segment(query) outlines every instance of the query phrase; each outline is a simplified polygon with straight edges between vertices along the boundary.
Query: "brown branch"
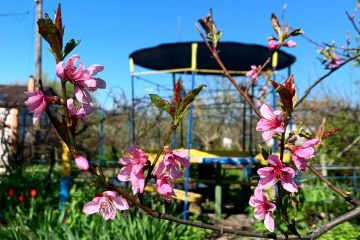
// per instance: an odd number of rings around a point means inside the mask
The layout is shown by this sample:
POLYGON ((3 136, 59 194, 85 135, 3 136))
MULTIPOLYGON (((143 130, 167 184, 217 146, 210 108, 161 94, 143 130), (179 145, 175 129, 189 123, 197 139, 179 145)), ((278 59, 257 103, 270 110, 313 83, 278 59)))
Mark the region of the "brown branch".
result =
POLYGON ((224 76, 228 78, 239 92, 243 97, 248 104, 253 108, 255 112, 259 117, 259 118, 263 118, 260 112, 256 107, 249 97, 241 88, 236 82, 224 65, 218 55, 217 51, 212 48, 211 47, 210 45, 201 31, 197 24, 195 24, 195 25, 204 41, 206 45, 212 54, 214 58, 218 63, 224 72, 224 76))
MULTIPOLYGON (((314 239, 322 235, 328 231, 332 228, 344 222, 356 217, 360 215, 360 208, 356 208, 353 210, 340 216, 316 229, 311 233, 307 235, 295 235, 275 234, 257 233, 246 231, 224 228, 200 222, 195 222, 188 220, 182 219, 153 210, 143 205, 138 201, 134 198, 119 188, 114 185, 111 181, 106 182, 103 187, 111 191, 115 191, 124 198, 132 203, 144 211, 149 215, 155 218, 167 220, 181 224, 192 226, 200 228, 208 229, 222 233, 228 233, 237 235, 241 236, 245 236, 261 238, 280 239, 314 239)), ((98 177, 104 178, 103 174, 98 175, 96 168, 90 165, 89 171, 98 177)))
POLYGON ((324 79, 330 75, 338 69, 350 61, 355 59, 360 56, 360 53, 358 53, 348 58, 337 67, 332 69, 328 72, 313 83, 305 92, 304 96, 298 101, 297 102, 295 106, 296 107, 307 97, 312 89, 324 79))
MULTIPOLYGON (((256 77, 258 77, 259 76, 261 72, 264 68, 270 61, 272 56, 275 52, 274 50, 272 54, 269 58, 268 58, 258 71, 258 74, 257 72, 256 77)), ((245 90, 246 95, 247 94, 250 88, 255 81, 256 78, 252 78, 252 80, 249 84, 245 90)))
POLYGON ((312 172, 319 178, 329 187, 334 191, 337 193, 347 201, 353 205, 359 207, 360 205, 360 201, 354 197, 354 195, 350 193, 346 193, 341 189, 340 189, 335 186, 326 178, 322 175, 312 166, 310 162, 307 162, 307 166, 310 171, 312 172))
POLYGON ((353 16, 350 16, 348 12, 346 10, 346 13, 349 19, 353 25, 355 29, 358 33, 359 35, 360 33, 360 31, 356 25, 354 21, 354 16, 356 12, 354 12, 353 16))

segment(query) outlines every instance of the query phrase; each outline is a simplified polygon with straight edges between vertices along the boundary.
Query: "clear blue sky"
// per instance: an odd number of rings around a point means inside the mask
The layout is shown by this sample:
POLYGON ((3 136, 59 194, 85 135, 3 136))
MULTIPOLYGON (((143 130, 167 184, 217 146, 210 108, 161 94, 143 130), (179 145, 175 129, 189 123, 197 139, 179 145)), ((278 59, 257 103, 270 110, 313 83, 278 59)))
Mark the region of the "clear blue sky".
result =
MULTIPOLYGON (((96 0, 67 0, 62 2, 62 13, 65 30, 64 40, 67 41, 72 38, 83 40, 80 44, 71 54, 79 54, 86 67, 96 63, 105 66, 105 70, 97 76, 106 80, 109 90, 115 86, 121 86, 130 97, 130 85, 129 54, 137 50, 158 45, 162 43, 178 42, 178 18, 181 17, 181 41, 200 41, 201 39, 194 25, 199 18, 204 18, 212 6, 217 27, 223 30, 222 41, 231 41, 267 45, 266 38, 274 33, 270 23, 270 14, 275 13, 280 19, 284 3, 288 3, 285 18, 292 27, 301 27, 307 36, 318 42, 326 42, 330 43, 334 40, 339 45, 345 45, 347 31, 349 30, 352 42, 351 46, 355 47, 355 32, 350 22, 345 15, 345 11, 352 13, 357 1, 353 0, 335 1, 315 0, 293 1, 191 1, 187 0, 179 1, 130 1, 108 0, 104 1, 96 0)), ((0 64, 2 70, 0 84, 6 84, 18 82, 25 83, 30 75, 34 74, 35 64, 35 10, 21 19, 9 16, 0 16, 1 35, 0 42, 1 49, 0 64)), ((289 53, 295 55, 297 59, 292 69, 298 87, 299 95, 302 96, 304 89, 324 73, 323 67, 317 59, 316 47, 301 37, 295 37, 298 47, 291 49, 283 49, 289 53)), ((339 87, 344 95, 344 86, 352 86, 348 93, 355 93, 353 82, 359 80, 359 69, 349 66, 333 74, 322 86, 315 89, 316 93, 323 93, 322 89, 331 86, 339 87)), ((33 6, 34 0, 2 0, 0 4, 0 14, 25 12, 33 6)), ((47 50, 48 46, 47 42, 43 41, 43 71, 48 73, 49 78, 56 78, 54 57, 47 50)), ((50 17, 54 17, 53 11, 57 8, 58 1, 44 0, 44 7, 43 12, 49 13, 50 17)), ((99 90, 97 96, 101 101, 106 97, 107 90, 99 90)))

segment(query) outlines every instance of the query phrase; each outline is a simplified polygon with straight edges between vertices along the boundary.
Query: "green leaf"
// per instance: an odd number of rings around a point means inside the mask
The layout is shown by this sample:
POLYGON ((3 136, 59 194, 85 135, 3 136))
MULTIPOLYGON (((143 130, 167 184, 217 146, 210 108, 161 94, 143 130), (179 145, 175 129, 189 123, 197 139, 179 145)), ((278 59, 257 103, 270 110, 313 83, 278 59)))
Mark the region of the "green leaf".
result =
POLYGON ((69 40, 64 49, 63 58, 64 60, 66 56, 82 41, 80 40, 78 40, 77 43, 73 40, 75 39, 70 39, 72 40, 69 40))
POLYGON ((278 41, 278 38, 272 35, 266 39, 269 41, 274 40, 278 41))
POLYGON ((182 84, 180 80, 180 78, 179 78, 176 84, 174 91, 173 102, 174 100, 175 109, 177 110, 179 107, 181 99, 181 94, 182 84))
POLYGON ((258 147, 259 145, 260 152, 265 160, 267 161, 268 157, 272 154, 272 149, 267 150, 265 149, 259 144, 258 147))
POLYGON ((172 107, 168 101, 163 99, 156 94, 149 94, 152 104, 156 107, 165 111, 170 114, 171 117, 174 117, 175 113, 175 111, 173 107, 172 107))
POLYGON ((192 90, 185 96, 178 109, 175 116, 174 123, 175 125, 179 123, 185 113, 190 106, 193 101, 194 101, 196 97, 200 92, 204 86, 207 86, 203 84, 199 86, 199 87, 192 90))
POLYGON ((55 54, 57 61, 61 61, 62 55, 62 37, 60 32, 55 26, 51 19, 46 19, 40 18, 37 22, 39 30, 39 34, 49 43, 51 48, 55 54))
POLYGON ((298 28, 297 28, 293 30, 287 35, 287 37, 300 35, 305 33, 304 32, 302 29, 298 28))
POLYGON ((300 132, 299 133, 300 138, 301 137, 305 137, 305 138, 310 140, 314 138, 313 137, 310 133, 307 132, 303 129, 302 128, 300 132))

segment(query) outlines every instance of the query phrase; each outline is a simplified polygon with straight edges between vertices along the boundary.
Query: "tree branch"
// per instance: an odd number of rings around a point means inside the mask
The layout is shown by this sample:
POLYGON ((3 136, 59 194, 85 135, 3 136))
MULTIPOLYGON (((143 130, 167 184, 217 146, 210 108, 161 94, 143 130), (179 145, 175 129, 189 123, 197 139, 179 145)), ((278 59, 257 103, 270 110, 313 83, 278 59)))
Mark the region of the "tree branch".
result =
POLYGON ((355 59, 356 58, 360 56, 360 53, 358 53, 354 55, 353 56, 348 58, 337 67, 332 69, 328 72, 313 83, 305 92, 304 96, 298 101, 297 102, 294 108, 298 106, 309 94, 312 89, 324 79, 330 75, 338 69, 350 61, 355 59))
MULTIPOLYGON (((194 222, 189 220, 185 220, 153 210, 143 205, 137 200, 119 188, 114 185, 111 181, 106 182, 103 187, 111 191, 115 191, 124 198, 132 203, 144 211, 149 215, 155 218, 167 220, 181 224, 192 226, 205 229, 208 229, 222 233, 228 233, 237 235, 241 236, 245 236, 261 238, 278 239, 314 239, 322 235, 327 232, 332 228, 342 223, 358 216, 360 216, 360 208, 356 208, 353 210, 340 216, 316 229, 308 235, 296 235, 276 234, 256 233, 248 231, 239 230, 224 228, 200 222, 194 222)), ((97 173, 97 170, 91 164, 88 171, 99 177, 103 178, 105 179, 102 173, 100 173, 100 177, 97 173)))
POLYGON ((307 166, 310 171, 312 172, 319 178, 329 187, 334 191, 337 193, 347 201, 353 205, 359 207, 360 205, 360 201, 354 197, 354 195, 350 193, 346 193, 341 189, 340 189, 335 186, 327 179, 323 176, 312 166, 310 162, 307 162, 307 166))

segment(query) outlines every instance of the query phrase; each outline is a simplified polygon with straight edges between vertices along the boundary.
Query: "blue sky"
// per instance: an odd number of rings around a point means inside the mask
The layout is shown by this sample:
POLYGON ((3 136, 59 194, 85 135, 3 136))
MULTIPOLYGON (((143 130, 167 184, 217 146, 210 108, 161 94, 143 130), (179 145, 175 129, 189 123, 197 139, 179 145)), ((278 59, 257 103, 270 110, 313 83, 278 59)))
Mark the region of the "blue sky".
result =
MULTIPOLYGON (((280 19, 284 3, 288 3, 285 18, 292 27, 301 27, 307 36, 316 41, 330 43, 334 40, 339 45, 345 45, 347 30, 351 33, 352 47, 356 46, 355 39, 356 35, 350 22, 345 15, 345 11, 352 13, 357 1, 325 1, 321 0, 313 1, 306 0, 302 1, 220 1, 164 1, 78 0, 61 1, 65 32, 64 41, 81 39, 81 43, 71 54, 79 54, 86 67, 92 64, 100 64, 105 66, 105 70, 97 76, 107 81, 107 90, 100 90, 95 94, 102 102, 110 89, 120 85, 130 97, 130 84, 129 55, 133 52, 140 49, 178 41, 178 18, 181 18, 181 41, 200 41, 201 39, 194 25, 199 18, 204 18, 212 6, 214 17, 218 28, 223 30, 222 41, 230 41, 266 45, 266 38, 274 33, 270 23, 270 14, 275 13, 280 19)), ((21 20, 11 17, 0 16, 1 35, 0 42, 1 49, 0 62, 2 73, 0 80, 0 84, 8 84, 17 82, 25 83, 30 75, 34 74, 35 64, 35 10, 21 20)), ((297 58, 291 69, 298 87, 299 95, 314 81, 326 72, 323 67, 317 59, 316 47, 301 37, 293 38, 298 44, 296 48, 284 49, 287 53, 294 54, 297 58)), ((353 83, 359 79, 359 69, 349 65, 336 72, 313 92, 321 96, 327 92, 328 88, 333 87, 332 95, 339 91, 340 95, 358 94, 358 90, 353 83)), ((34 0, 15 0, 11 1, 0 1, 0 14, 25 12, 33 6, 34 0)), ((48 44, 43 40, 43 71, 48 73, 49 78, 55 79, 55 62, 51 53, 47 51, 48 44)), ((44 6, 43 13, 47 12, 53 18, 58 1, 44 0, 44 6)), ((171 76, 158 75, 150 77, 167 85, 171 84, 171 76)), ((137 84, 139 91, 145 88, 145 84, 137 84)), ((198 80, 197 85, 202 83, 198 80)))

